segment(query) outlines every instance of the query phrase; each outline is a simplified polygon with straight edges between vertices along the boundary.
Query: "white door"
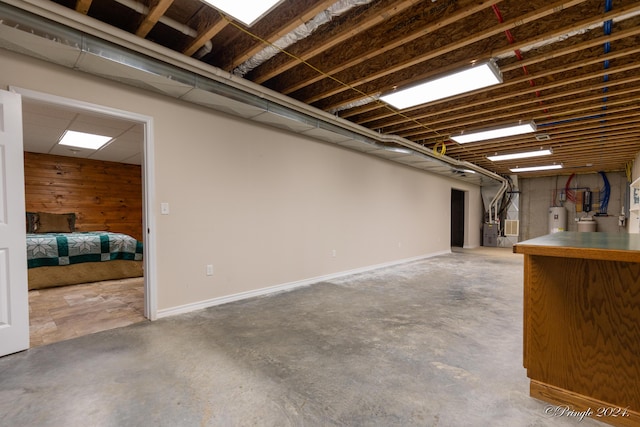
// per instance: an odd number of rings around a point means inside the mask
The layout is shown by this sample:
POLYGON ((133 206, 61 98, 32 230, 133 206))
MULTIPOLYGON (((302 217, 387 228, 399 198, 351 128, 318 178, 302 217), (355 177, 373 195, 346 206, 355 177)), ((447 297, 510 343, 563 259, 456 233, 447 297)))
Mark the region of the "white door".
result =
POLYGON ((0 90, 0 356, 6 355, 27 349, 29 344, 28 289, 27 281, 26 236, 24 186, 24 177, 21 98, 19 94, 0 90))

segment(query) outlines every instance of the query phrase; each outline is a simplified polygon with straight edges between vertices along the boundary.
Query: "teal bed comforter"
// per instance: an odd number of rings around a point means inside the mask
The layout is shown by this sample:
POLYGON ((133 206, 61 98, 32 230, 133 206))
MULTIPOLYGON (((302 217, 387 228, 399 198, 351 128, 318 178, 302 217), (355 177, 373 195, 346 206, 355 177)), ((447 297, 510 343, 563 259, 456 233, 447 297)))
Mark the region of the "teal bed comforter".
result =
POLYGON ((143 244, 127 234, 98 231, 98 232, 51 233, 43 234, 27 234, 27 253, 28 269, 43 266, 52 266, 67 265, 88 262, 98 262, 114 260, 142 260, 143 252, 143 244))

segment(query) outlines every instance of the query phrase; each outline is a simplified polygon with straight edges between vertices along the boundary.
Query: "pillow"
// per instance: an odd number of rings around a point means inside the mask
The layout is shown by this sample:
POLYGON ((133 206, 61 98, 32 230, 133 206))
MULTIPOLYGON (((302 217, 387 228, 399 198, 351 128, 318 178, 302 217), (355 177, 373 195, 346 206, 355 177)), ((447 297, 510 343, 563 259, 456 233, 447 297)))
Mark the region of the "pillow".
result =
POLYGON ((35 230, 36 233, 66 233, 75 231, 75 220, 76 218, 75 213, 55 214, 53 213, 37 212, 38 218, 35 230))

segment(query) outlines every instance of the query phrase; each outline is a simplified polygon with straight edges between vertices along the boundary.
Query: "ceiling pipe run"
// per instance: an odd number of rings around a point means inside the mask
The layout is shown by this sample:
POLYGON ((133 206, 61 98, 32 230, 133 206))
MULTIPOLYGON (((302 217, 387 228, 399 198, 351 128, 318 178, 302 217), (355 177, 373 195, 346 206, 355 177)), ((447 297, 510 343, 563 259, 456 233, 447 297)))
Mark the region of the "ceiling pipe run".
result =
MULTIPOLYGON (((584 34, 596 29, 603 28, 605 22, 601 22, 586 27, 577 29, 566 34, 553 38, 547 39, 519 48, 520 52, 526 52, 556 43, 561 42, 572 37, 584 34)), ((640 11, 632 12, 618 16, 610 20, 612 23, 616 23, 633 18, 640 15, 640 11)), ((515 56, 515 53, 511 52, 499 55, 494 58, 498 60, 509 58, 515 56)))
POLYGON ((423 146, 395 135, 384 135, 295 100, 224 71, 107 25, 82 14, 69 14, 68 9, 55 3, 36 0, 5 0, 0 5, 0 47, 122 83, 142 88, 237 116, 380 157, 440 175, 478 185, 507 181, 504 177, 467 162, 462 162, 443 155, 437 155, 423 146), (395 152, 387 149, 392 146, 403 147, 409 151, 395 152), (474 170, 476 174, 459 174, 460 169, 474 170))
MULTIPOLYGON (((583 28, 579 28, 565 34, 552 38, 542 40, 519 48, 518 50, 520 53, 524 53, 550 45, 561 42, 573 37, 587 33, 595 29, 603 28, 605 22, 600 22, 583 28)), ((339 106, 334 109, 335 112, 343 111, 369 104, 378 100, 378 97, 373 96, 364 98, 345 104, 339 106)), ((613 23, 615 23, 634 18, 640 15, 640 11, 636 11, 620 15, 609 20, 613 23)), ((497 62, 506 59, 515 57, 518 55, 513 50, 490 58, 497 62)))

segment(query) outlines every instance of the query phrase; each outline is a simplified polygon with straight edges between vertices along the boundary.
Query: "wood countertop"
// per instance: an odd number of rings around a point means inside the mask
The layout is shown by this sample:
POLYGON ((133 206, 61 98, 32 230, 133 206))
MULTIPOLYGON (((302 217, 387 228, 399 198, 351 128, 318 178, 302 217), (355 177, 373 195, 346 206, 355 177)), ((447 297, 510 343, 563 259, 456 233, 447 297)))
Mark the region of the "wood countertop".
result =
POLYGON ((524 254, 523 364, 530 379, 530 395, 553 405, 592 411, 591 417, 611 425, 626 427, 640 427, 640 298, 640 235, 623 233, 581 232, 558 232, 518 243, 514 247, 514 252, 524 254))
POLYGON ((640 234, 592 232, 558 232, 517 243, 513 248, 514 253, 543 256, 573 258, 593 259, 613 261, 634 262, 640 262, 640 234))

